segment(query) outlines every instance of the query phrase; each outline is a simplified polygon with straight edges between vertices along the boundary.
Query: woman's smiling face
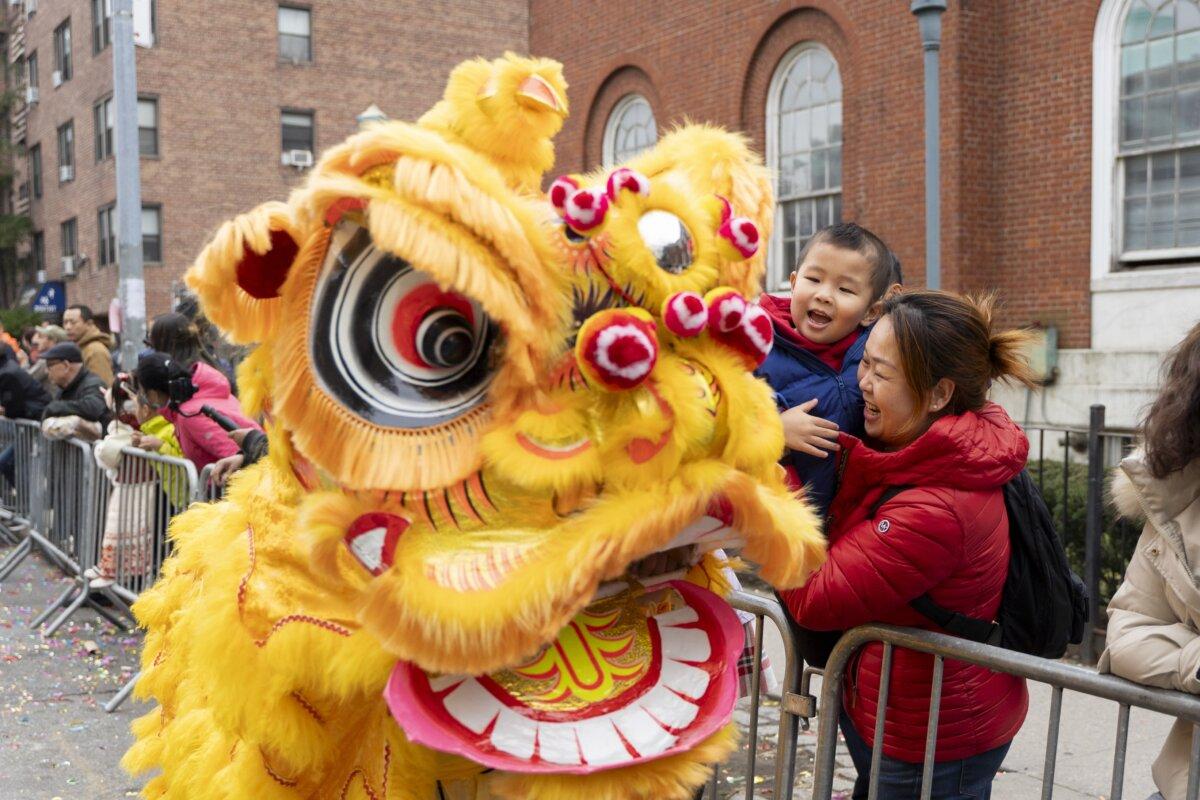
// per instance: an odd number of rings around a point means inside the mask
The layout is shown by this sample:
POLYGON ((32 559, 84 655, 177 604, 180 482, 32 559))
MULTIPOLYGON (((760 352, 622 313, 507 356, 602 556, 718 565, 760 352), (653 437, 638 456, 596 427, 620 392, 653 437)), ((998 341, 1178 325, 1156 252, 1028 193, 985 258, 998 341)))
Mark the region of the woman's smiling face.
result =
POLYGON ((914 426, 910 424, 921 401, 906 381, 901 365, 901 356, 890 316, 884 316, 874 326, 866 344, 864 355, 858 370, 858 380, 863 395, 865 432, 867 436, 888 447, 898 448, 908 444, 924 431, 932 420, 927 413, 922 424, 914 426))

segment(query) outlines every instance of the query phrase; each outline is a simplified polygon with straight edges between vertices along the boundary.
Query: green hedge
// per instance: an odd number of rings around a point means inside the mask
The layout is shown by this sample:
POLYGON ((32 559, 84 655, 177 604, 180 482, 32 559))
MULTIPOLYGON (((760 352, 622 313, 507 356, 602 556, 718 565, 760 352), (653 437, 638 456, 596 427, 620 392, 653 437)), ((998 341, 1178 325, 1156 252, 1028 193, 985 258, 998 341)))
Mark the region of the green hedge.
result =
MULTIPOLYGON (((1043 496, 1065 545, 1072 568, 1085 580, 1085 541, 1087 510, 1087 464, 1073 462, 1066 465, 1066 479, 1064 488, 1064 463, 1060 461, 1047 461, 1040 463, 1030 462, 1029 471, 1042 490, 1043 496), (1065 526, 1064 521, 1064 501, 1066 505, 1065 526)), ((1119 518, 1108 501, 1107 491, 1102 499, 1100 566, 1100 601, 1105 606, 1120 584, 1140 533, 1140 525, 1119 518)))

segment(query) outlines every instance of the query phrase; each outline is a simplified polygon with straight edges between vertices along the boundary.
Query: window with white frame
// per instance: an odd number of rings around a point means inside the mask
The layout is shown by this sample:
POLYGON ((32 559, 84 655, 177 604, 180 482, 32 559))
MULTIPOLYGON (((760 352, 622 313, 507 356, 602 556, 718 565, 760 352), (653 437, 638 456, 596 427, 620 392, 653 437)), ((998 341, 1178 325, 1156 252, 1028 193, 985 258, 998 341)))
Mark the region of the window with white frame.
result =
POLYGON ((94 120, 93 124, 95 161, 99 162, 114 155, 114 137, 113 100, 110 96, 97 103, 94 107, 94 120))
POLYGON ((607 121, 604 134, 602 159, 605 166, 611 166, 622 163, 656 144, 658 134, 653 110, 645 97, 637 94, 630 94, 621 99, 612 110, 607 121))
POLYGON ((768 289, 775 289, 784 285, 802 247, 817 230, 841 221, 842 199, 842 86, 838 64, 829 51, 819 44, 806 43, 796 47, 783 59, 772 80, 768 97, 766 133, 769 163, 777 175, 777 220, 774 246, 771 250, 768 289))
POLYGON ((1120 27, 1116 182, 1118 193, 1117 257, 1121 266, 1132 267, 1200 257, 1200 3, 1196 0, 1131 0, 1120 27))
POLYGON ((277 14, 279 54, 281 60, 297 63, 312 61, 311 9, 279 5, 277 14))
POLYGON ((156 98, 148 97, 139 97, 137 106, 138 126, 139 152, 141 156, 158 156, 158 104, 156 98))
POLYGON ((160 263, 162 259, 162 210, 160 205, 143 205, 141 213, 141 227, 143 254, 144 261, 148 263, 160 263))
POLYGON ((310 111, 296 111, 282 110, 281 115, 281 143, 282 153, 286 156, 290 153, 298 151, 306 151, 311 154, 315 150, 314 125, 314 114, 310 111))
POLYGON ((105 266, 116 262, 117 258, 116 233, 115 204, 109 204, 99 209, 97 221, 99 261, 99 266, 105 266))

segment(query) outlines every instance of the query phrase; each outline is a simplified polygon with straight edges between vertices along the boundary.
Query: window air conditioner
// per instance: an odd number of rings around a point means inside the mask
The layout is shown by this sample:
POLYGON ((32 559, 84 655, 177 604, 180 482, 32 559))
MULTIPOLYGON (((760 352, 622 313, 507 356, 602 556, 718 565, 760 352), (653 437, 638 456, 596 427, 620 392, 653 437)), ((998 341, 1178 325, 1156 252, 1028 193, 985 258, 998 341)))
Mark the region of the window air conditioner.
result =
POLYGON ((300 169, 309 168, 313 166, 314 161, 312 152, 308 150, 290 150, 282 154, 282 163, 300 169))
POLYGON ((35 86, 27 86, 25 90, 25 99, 26 105, 34 105, 38 103, 39 99, 39 89, 35 86))
POLYGON ((38 5, 37 0, 25 0, 25 7, 27 16, 32 16, 37 11, 38 5))
POLYGON ((59 178, 60 182, 65 182, 73 180, 74 174, 73 165, 61 165, 60 168, 59 178))
POLYGON ((65 256, 61 258, 62 270, 63 277, 70 277, 76 275, 76 258, 73 256, 65 256))
POLYGON ((56 88, 62 85, 63 79, 62 72, 59 70, 54 70, 51 75, 51 79, 52 85, 56 88))

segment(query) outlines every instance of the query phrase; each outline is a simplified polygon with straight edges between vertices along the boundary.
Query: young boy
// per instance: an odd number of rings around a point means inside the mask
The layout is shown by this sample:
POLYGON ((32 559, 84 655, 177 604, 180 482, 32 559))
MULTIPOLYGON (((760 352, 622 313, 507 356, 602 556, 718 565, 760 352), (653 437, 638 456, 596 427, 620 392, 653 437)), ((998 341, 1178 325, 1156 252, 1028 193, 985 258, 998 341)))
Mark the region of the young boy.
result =
POLYGON ((863 401, 857 378, 869 327, 878 317, 884 296, 898 287, 898 261, 879 237, 855 223, 841 223, 820 230, 804 245, 792 274, 790 298, 764 294, 759 303, 772 317, 775 332, 773 349, 757 373, 773 388, 784 428, 787 451, 782 462, 798 485, 807 487, 806 497, 824 517, 837 485, 837 438, 840 430, 859 436, 863 435, 863 401))

